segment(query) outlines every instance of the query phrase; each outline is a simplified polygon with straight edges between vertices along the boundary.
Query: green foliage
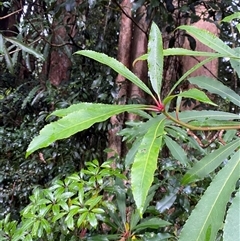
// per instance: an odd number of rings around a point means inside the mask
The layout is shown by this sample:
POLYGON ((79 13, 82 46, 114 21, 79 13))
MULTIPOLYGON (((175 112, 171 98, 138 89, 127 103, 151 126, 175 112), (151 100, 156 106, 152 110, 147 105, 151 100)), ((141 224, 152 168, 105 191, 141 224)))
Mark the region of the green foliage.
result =
MULTIPOLYGON (((166 105, 170 103, 174 97, 190 98, 210 104, 214 105, 203 91, 195 89, 180 93, 176 95, 171 95, 171 93, 161 102, 159 93, 152 93, 146 85, 120 63, 104 54, 84 50, 76 53, 89 57, 109 66, 122 75, 127 78, 152 97, 156 105, 141 106, 117 106, 101 105, 101 109, 98 104, 87 104, 83 103, 55 113, 55 114, 64 118, 50 124, 43 129, 39 136, 32 140, 27 151, 28 156, 35 150, 47 145, 56 140, 68 137, 72 134, 71 130, 74 129, 74 133, 89 127, 96 122, 109 118, 110 116, 127 110, 133 112, 137 109, 151 111, 152 115, 148 116, 148 121, 139 123, 139 125, 132 127, 134 131, 120 132, 133 146, 129 151, 131 157, 127 156, 127 164, 131 166, 131 184, 133 195, 140 217, 143 215, 149 191, 154 179, 154 174, 157 169, 158 163, 159 152, 164 147, 165 143, 173 153, 172 155, 176 158, 185 151, 181 148, 175 149, 176 143, 173 139, 177 139, 180 131, 184 134, 181 138, 182 143, 187 143, 196 147, 195 139, 188 135, 185 129, 200 131, 234 130, 240 128, 239 121, 233 121, 228 125, 229 113, 214 111, 210 111, 168 112, 166 105), (103 114, 98 113, 100 108, 103 114), (215 123, 211 126, 211 121, 215 123), (61 131, 60 127, 65 129, 61 131), (80 123, 77 122, 78 118, 80 123)), ((239 145, 239 140, 230 142, 226 147, 218 146, 214 152, 205 156, 200 162, 195 164, 190 162, 184 154, 185 159, 180 159, 184 167, 194 166, 183 179, 183 183, 194 182, 208 175, 221 165, 223 158, 228 158, 228 163, 223 165, 222 170, 218 173, 190 216, 180 235, 180 240, 193 240, 214 240, 220 228, 224 218, 225 208, 234 189, 237 181, 239 177, 238 172, 240 162, 238 149, 239 145), (191 229, 192 234, 188 235, 191 229)), ((162 70, 161 65, 162 59, 159 64, 155 59, 160 57, 155 53, 161 45, 161 35, 154 23, 150 32, 150 36, 155 36, 154 39, 150 38, 147 56, 152 87, 155 92, 157 92, 161 86, 162 79, 156 77, 162 70)), ((233 58, 235 61, 240 62, 239 56, 223 42, 215 36, 212 36, 209 32, 200 30, 196 28, 187 26, 180 27, 195 36, 200 41, 206 44, 221 55, 233 58)), ((211 92, 215 93, 239 106, 239 96, 234 92, 231 98, 229 93, 232 91, 217 80, 211 81, 211 88, 207 84, 206 77, 197 77, 189 80, 211 92)), ((235 114, 233 120, 239 120, 239 116, 235 114)), ((181 54, 182 50, 176 50, 176 54, 181 54)), ((186 75, 178 81, 178 85, 186 76, 186 75)), ((214 53, 209 57, 216 58, 214 53)), ((196 66, 188 74, 201 65, 196 66)))
POLYGON ((17 228, 16 221, 8 222, 9 218, 9 214, 0 224, 1 236, 1 240, 10 240, 14 241, 21 240, 37 240, 40 238, 47 240, 55 240, 59 237, 63 240, 69 240, 68 238, 72 236, 71 240, 77 240, 78 235, 83 238, 85 235, 84 229, 89 232, 96 229, 100 222, 102 222, 105 218, 105 209, 110 207, 113 208, 115 207, 101 195, 102 191, 114 185, 116 177, 123 179, 126 178, 121 174, 120 174, 118 169, 114 170, 111 167, 111 162, 105 162, 101 166, 97 160, 92 160, 94 161, 86 163, 87 168, 82 170, 78 173, 74 173, 63 180, 57 179, 46 189, 35 188, 32 196, 30 196, 31 203, 23 209, 21 213, 21 217, 22 223, 19 223, 17 228))

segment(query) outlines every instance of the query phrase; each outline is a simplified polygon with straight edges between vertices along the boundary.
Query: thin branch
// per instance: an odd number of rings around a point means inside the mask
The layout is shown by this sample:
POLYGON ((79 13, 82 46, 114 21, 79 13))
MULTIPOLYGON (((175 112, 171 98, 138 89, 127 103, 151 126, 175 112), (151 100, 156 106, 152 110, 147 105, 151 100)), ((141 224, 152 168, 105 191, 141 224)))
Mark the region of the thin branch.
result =
POLYGON ((15 11, 9 14, 2 17, 0 17, 0 20, 10 17, 10 16, 15 14, 23 10, 23 8, 20 9, 15 11))

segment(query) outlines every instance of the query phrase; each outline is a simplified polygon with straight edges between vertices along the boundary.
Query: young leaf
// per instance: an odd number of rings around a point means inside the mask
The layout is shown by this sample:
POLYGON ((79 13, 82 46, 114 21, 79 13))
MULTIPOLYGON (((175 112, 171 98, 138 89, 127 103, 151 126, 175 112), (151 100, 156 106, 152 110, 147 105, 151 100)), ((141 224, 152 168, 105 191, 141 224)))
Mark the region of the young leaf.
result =
POLYGON ((107 54, 99 53, 94 51, 88 50, 80 50, 82 51, 78 51, 74 54, 79 54, 93 59, 97 61, 110 67, 118 73, 136 85, 141 89, 147 93, 151 96, 153 96, 153 95, 150 89, 133 73, 125 66, 120 62, 113 58, 106 55, 107 54))
POLYGON ((153 22, 151 28, 149 36, 148 49, 148 58, 147 58, 149 73, 150 81, 153 88, 153 89, 157 95, 159 100, 160 100, 161 87, 162 83, 163 67, 163 50, 162 37, 159 29, 157 25, 153 22))
MULTIPOLYGON (((26 152, 26 157, 35 151, 41 148, 46 147, 55 141, 66 138, 78 132, 88 128, 94 124, 100 122, 107 120, 110 117, 114 115, 122 112, 129 111, 136 109, 143 109, 147 106, 141 105, 113 105, 95 104, 91 104, 91 107, 78 110, 68 114, 61 119, 57 121, 51 123, 47 125, 41 130, 39 135, 32 140, 26 152)), ((84 108, 86 106, 83 102, 84 108)), ((79 108, 82 105, 78 105, 79 108)))
POLYGON ((225 224, 223 232, 223 241, 227 241, 238 240, 240 236, 240 192, 238 189, 238 192, 234 195, 236 196, 232 199, 232 203, 228 210, 227 215, 225 220, 225 224))
POLYGON ((171 153, 174 158, 178 161, 184 166, 188 166, 189 165, 188 160, 186 153, 177 142, 176 142, 171 138, 166 135, 164 137, 165 142, 171 153))
POLYGON ((164 120, 161 121, 150 127, 148 131, 144 136, 140 145, 137 153, 135 157, 134 162, 131 169, 132 188, 133 196, 141 216, 143 213, 144 205, 150 188, 153 181, 154 173, 157 167, 157 160, 159 151, 162 146, 162 140, 164 132, 164 120))
POLYGON ((239 178, 240 160, 240 149, 232 157, 226 165, 219 172, 215 177, 210 185, 205 192, 201 199, 198 203, 185 224, 179 237, 179 241, 191 241, 216 240, 217 231, 222 227, 222 223, 224 218, 226 206, 232 193, 235 188, 236 183, 239 178))
POLYGON ((226 55, 224 56, 236 57, 236 56, 233 50, 219 38, 210 32, 204 29, 200 29, 194 26, 184 25, 177 28, 183 30, 184 30, 188 32, 188 33, 192 35, 196 38, 201 42, 212 49, 221 54, 226 55))
POLYGON ((198 85, 200 88, 205 89, 212 93, 220 95, 222 98, 230 100, 233 103, 238 106, 240 106, 240 96, 231 89, 223 84, 219 81, 208 77, 202 76, 198 76, 196 77, 192 77, 188 79, 190 83, 198 85))
POLYGON ((194 165, 184 176, 182 180, 182 184, 186 185, 186 184, 199 180, 203 178, 213 171, 230 155, 239 147, 240 147, 240 140, 238 139, 236 140, 231 142, 224 146, 222 146, 213 152, 207 155, 202 159, 198 162, 194 164, 194 165))
POLYGON ((134 60, 132 65, 134 66, 136 63, 136 62, 141 61, 147 60, 148 58, 148 54, 144 54, 140 56, 134 60))
POLYGON ((37 58, 44 60, 44 59, 43 55, 39 53, 32 48, 26 45, 15 38, 5 37, 6 40, 17 46, 24 51, 35 56, 37 58))

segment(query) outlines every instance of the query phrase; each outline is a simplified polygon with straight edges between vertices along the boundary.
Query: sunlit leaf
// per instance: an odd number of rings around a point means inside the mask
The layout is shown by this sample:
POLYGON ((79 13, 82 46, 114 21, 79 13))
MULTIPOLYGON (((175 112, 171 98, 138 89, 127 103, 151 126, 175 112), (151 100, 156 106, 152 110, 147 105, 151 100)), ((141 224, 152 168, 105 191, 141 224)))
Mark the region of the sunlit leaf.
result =
POLYGON ((236 140, 231 142, 224 146, 222 146, 216 150, 211 153, 207 155, 202 159, 194 164, 194 165, 184 176, 182 180, 182 183, 186 185, 187 184, 191 182, 199 180, 205 177, 210 173, 216 169, 220 164, 239 147, 240 147, 240 140, 238 139, 236 140))
POLYGON ((160 96, 162 83, 163 67, 163 50, 162 37, 159 29, 157 25, 153 22, 151 28, 149 36, 148 49, 148 56, 147 60, 148 64, 149 74, 151 84, 154 91, 157 95, 159 100, 160 100, 160 96))
POLYGON ((185 224, 178 240, 181 241, 191 241, 216 240, 216 236, 218 231, 222 226, 223 221, 227 204, 235 187, 236 183, 239 178, 240 162, 240 151, 237 151, 232 157, 229 161, 217 174, 192 212, 189 218, 185 224))
MULTIPOLYGON (((65 116, 61 119, 57 121, 51 123, 47 125, 41 130, 39 135, 33 139, 28 148, 26 152, 26 157, 35 151, 41 148, 46 147, 55 141, 69 137, 74 134, 78 132, 88 128, 94 124, 106 120, 110 117, 119 113, 136 109, 143 109, 147 106, 141 105, 113 105, 95 104, 91 104, 89 108, 85 109, 85 105, 83 103, 84 109, 80 109, 69 114, 65 116)), ((78 105, 79 108, 82 105, 78 105)))
POLYGON ((134 74, 125 66, 122 63, 115 59, 106 55, 107 54, 99 53, 94 51, 88 50, 80 50, 82 51, 78 51, 74 54, 79 54, 93 59, 97 61, 110 67, 118 73, 136 85, 141 89, 150 95, 153 96, 150 89, 146 86, 142 80, 141 80, 134 74))
POLYGON ((161 121, 150 127, 148 131, 144 136, 140 145, 137 153, 134 160, 131 171, 132 185, 132 190, 135 202, 140 213, 142 215, 143 210, 148 193, 150 188, 153 181, 154 173, 157 167, 157 160, 159 151, 162 146, 162 140, 164 132, 164 120, 161 121))
POLYGON ((212 93, 217 94, 223 98, 228 100, 235 104, 235 105, 240 106, 240 96, 230 88, 223 84, 219 81, 209 77, 202 76, 198 76, 196 77, 192 77, 188 79, 190 83, 198 85, 200 88, 205 89, 212 93))

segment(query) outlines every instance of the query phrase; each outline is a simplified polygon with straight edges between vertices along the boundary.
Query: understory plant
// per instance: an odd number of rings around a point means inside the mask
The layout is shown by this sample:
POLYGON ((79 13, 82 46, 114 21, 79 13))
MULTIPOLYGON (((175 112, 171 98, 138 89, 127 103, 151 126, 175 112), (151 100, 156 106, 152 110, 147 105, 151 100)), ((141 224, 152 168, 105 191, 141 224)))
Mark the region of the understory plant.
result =
MULTIPOLYGON (((64 109, 55 110, 50 116, 56 116, 60 119, 47 125, 41 130, 39 135, 32 140, 26 152, 26 158, 38 149, 43 148, 60 139, 67 138, 76 133, 91 127, 94 123, 102 122, 114 115, 124 112, 135 113, 141 117, 141 121, 129 124, 120 134, 131 145, 125 159, 125 165, 130 168, 131 189, 136 206, 137 217, 138 221, 143 217, 154 180, 155 171, 161 166, 161 152, 166 145, 173 158, 177 160, 184 170, 180 181, 182 188, 186 188, 207 177, 211 177, 211 183, 193 210, 178 236, 179 241, 190 241, 215 240, 222 231, 223 240, 239 240, 239 193, 238 186, 240 163, 240 141, 237 131, 240 127, 239 115, 227 112, 216 110, 216 104, 212 102, 203 90, 217 95, 225 101, 229 101, 240 107, 240 96, 218 80, 204 76, 188 77, 194 71, 208 62, 216 58, 229 58, 233 68, 240 77, 240 48, 232 49, 221 40, 207 31, 191 26, 180 26, 178 30, 183 30, 214 50, 214 53, 193 51, 180 48, 163 49, 162 39, 160 31, 154 22, 150 31, 147 53, 134 61, 147 61, 148 66, 151 89, 120 62, 104 54, 88 50, 82 50, 75 53, 91 58, 110 67, 143 90, 152 98, 154 104, 149 105, 137 104, 116 105, 89 103, 78 103, 64 109), (161 96, 164 56, 181 55, 203 56, 207 58, 196 65, 185 73, 176 83, 163 100, 161 96), (180 111, 181 101, 185 98, 190 98, 214 107, 213 109, 201 110, 180 111), (213 133, 216 146, 213 151, 208 152, 204 149, 205 143, 196 134, 202 134, 206 132, 213 133), (192 84, 199 87, 183 91, 177 94, 173 94, 176 87, 186 79, 192 84), (201 153, 202 158, 198 160, 189 159, 188 146, 201 153), (175 111, 169 111, 174 99, 176 102, 175 111)), ((229 21, 239 16, 235 15, 223 21, 229 21)), ((129 230, 125 223, 125 234, 129 230)), ((115 215, 109 213, 112 221, 115 215)), ((127 237, 134 239, 134 234, 127 237)), ((84 218, 80 213, 79 219, 84 218)))

